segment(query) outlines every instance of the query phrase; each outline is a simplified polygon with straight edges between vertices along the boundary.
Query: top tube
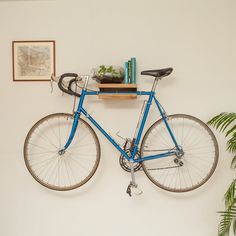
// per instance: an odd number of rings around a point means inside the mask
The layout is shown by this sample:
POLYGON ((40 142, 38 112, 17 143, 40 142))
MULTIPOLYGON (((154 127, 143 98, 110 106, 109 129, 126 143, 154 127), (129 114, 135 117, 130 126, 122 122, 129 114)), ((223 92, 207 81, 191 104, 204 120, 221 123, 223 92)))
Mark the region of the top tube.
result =
POLYGON ((125 92, 109 92, 93 91, 85 91, 85 95, 94 95, 109 94, 131 94, 142 95, 140 96, 145 95, 150 95, 154 93, 150 91, 141 91, 125 92))

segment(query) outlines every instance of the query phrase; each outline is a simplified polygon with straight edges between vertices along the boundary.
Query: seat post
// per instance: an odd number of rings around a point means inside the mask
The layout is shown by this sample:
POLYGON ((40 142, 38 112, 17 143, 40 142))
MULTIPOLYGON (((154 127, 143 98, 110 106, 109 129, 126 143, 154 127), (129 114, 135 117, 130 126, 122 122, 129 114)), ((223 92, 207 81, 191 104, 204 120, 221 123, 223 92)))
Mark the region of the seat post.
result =
POLYGON ((155 77, 154 84, 153 82, 152 90, 150 91, 155 92, 157 84, 159 79, 161 79, 161 77, 155 77))

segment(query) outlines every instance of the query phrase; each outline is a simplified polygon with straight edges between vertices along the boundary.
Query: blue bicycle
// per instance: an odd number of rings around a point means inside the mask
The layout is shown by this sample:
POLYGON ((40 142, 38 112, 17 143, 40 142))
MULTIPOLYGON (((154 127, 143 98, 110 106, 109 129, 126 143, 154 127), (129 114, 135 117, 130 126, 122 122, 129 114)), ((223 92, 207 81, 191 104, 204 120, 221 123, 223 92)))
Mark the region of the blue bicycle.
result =
MULTIPOLYGON (((50 189, 62 191, 75 189, 86 183, 94 174, 99 164, 100 158, 100 146, 98 138, 93 129, 88 122, 81 118, 82 115, 106 137, 120 153, 120 164, 123 169, 131 173, 131 181, 128 186, 127 193, 131 195, 132 190, 138 190, 135 180, 135 171, 143 171, 154 184, 163 189, 174 192, 184 192, 193 190, 204 184, 211 176, 215 170, 217 165, 219 152, 217 142, 215 136, 207 125, 199 119, 192 116, 183 114, 167 115, 164 109, 155 96, 155 92, 158 81, 172 72, 172 67, 167 69, 142 71, 141 74, 155 77, 151 91, 142 91, 118 92, 121 94, 134 94, 148 97, 143 106, 135 135, 132 140, 126 139, 125 144, 121 146, 113 139, 85 109, 83 105, 86 96, 91 96, 105 94, 112 94, 115 92, 93 91, 87 88, 90 76, 83 77, 84 83, 82 87, 80 85, 82 77, 72 73, 63 74, 58 79, 58 85, 61 90, 66 93, 80 98, 76 111, 72 114, 58 113, 49 115, 39 120, 30 130, 25 140, 24 147, 24 159, 27 167, 34 179, 44 186, 50 189), (154 104, 156 106, 162 118, 155 122, 147 131, 143 136, 143 132, 150 108, 154 104), (77 87, 81 87, 81 92, 78 92, 77 87)), ((53 77, 55 81, 57 77, 53 77)))

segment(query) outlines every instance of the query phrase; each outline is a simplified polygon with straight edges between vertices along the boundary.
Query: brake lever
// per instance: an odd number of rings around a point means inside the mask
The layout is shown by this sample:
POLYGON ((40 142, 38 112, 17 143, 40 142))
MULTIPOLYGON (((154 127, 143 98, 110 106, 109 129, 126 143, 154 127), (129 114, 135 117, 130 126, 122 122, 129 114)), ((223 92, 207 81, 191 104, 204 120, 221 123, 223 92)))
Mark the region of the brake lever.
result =
POLYGON ((58 76, 58 77, 53 74, 52 73, 50 81, 51 89, 51 93, 53 93, 53 88, 54 90, 53 86, 53 82, 54 82, 58 83, 60 78, 60 76, 58 76))
POLYGON ((54 82, 58 83, 60 78, 60 76, 55 76, 53 73, 51 76, 51 81, 54 82))
POLYGON ((53 82, 55 81, 55 77, 53 73, 51 76, 50 83, 51 89, 51 93, 53 93, 53 82))

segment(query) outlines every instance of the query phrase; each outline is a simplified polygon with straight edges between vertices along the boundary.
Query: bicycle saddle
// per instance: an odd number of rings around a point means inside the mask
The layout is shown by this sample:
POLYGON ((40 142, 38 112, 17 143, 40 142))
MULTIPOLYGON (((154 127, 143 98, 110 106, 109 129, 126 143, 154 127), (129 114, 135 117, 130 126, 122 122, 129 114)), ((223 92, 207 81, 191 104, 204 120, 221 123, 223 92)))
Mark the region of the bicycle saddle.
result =
POLYGON ((141 75, 147 75, 157 77, 163 77, 167 76, 171 74, 173 70, 173 68, 169 67, 170 68, 166 68, 157 70, 149 70, 143 71, 142 70, 141 75))

